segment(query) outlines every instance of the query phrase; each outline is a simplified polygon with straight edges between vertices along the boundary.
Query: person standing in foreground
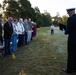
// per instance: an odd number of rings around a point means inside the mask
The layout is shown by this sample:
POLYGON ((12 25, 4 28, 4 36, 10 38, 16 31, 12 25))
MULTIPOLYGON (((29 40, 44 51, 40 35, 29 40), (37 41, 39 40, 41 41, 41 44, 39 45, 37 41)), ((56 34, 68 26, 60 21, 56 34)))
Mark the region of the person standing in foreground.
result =
POLYGON ((76 19, 75 8, 71 8, 73 9, 67 9, 67 13, 69 16, 68 21, 67 19, 67 24, 65 32, 66 36, 68 33, 68 39, 67 48, 68 52, 67 50, 68 54, 67 67, 67 69, 62 69, 63 72, 69 73, 73 74, 71 73, 76 72, 76 19))
POLYGON ((10 42, 13 32, 13 28, 12 24, 13 18, 11 17, 9 17, 8 20, 4 25, 4 44, 5 48, 4 46, 5 54, 5 56, 9 56, 7 55, 11 54, 10 46, 10 42))

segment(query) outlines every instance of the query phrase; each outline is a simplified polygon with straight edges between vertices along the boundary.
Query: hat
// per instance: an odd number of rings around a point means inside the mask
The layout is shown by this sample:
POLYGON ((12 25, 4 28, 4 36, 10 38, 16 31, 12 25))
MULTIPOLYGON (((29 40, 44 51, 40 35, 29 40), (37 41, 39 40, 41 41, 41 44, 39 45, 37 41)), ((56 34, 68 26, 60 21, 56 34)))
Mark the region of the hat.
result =
POLYGON ((67 11, 68 12, 75 10, 75 8, 70 8, 65 10, 67 11))

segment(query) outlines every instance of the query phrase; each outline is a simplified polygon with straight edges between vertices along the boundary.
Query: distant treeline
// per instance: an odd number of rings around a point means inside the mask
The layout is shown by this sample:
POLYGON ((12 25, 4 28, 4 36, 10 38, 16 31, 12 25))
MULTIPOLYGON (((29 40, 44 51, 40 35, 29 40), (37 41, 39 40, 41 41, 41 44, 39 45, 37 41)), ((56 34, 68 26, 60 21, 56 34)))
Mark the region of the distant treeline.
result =
POLYGON ((6 19, 10 16, 14 18, 20 18, 20 17, 24 19, 26 18, 30 18, 35 22, 37 23, 37 27, 39 27, 50 26, 53 22, 53 24, 58 25, 58 20, 61 18, 58 12, 57 12, 56 16, 51 16, 50 13, 49 13, 46 11, 43 12, 45 13, 41 13, 38 7, 32 8, 31 4, 29 0, 4 0, 2 6, 0 3, 0 9, 4 11, 0 14, 0 16, 1 18, 6 19))

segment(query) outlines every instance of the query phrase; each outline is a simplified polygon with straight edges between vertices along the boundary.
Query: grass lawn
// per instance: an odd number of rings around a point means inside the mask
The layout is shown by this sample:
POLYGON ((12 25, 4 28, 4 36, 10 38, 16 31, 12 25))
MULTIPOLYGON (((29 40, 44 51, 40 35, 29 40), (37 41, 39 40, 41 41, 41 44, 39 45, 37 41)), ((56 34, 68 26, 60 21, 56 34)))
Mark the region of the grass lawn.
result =
MULTIPOLYGON (((56 26, 55 30, 55 34, 53 35, 50 34, 50 28, 48 27, 44 27, 37 29, 37 35, 34 39, 33 37, 33 41, 28 45, 23 46, 22 48, 18 48, 18 50, 8 57, 0 57, 0 75, 68 75, 70 74, 63 73, 61 70, 61 68, 66 68, 67 60, 67 36, 62 33, 64 32, 60 31, 56 26)), ((76 74, 72 74, 75 75, 76 75, 76 74)))

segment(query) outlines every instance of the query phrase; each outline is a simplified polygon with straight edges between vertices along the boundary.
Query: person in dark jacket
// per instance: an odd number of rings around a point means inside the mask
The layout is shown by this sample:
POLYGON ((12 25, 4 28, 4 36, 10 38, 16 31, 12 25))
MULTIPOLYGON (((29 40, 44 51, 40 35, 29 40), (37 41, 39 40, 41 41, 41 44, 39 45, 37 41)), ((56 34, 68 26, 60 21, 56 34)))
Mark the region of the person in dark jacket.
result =
POLYGON ((12 22, 13 18, 11 17, 9 17, 8 20, 4 25, 4 42, 5 46, 4 44, 5 48, 4 46, 5 54, 5 56, 9 56, 7 55, 11 54, 10 45, 11 38, 13 33, 13 29, 12 22))
POLYGON ((67 50, 68 54, 67 65, 67 69, 63 69, 61 70, 67 73, 71 73, 71 74, 76 71, 76 19, 75 8, 71 8, 73 9, 67 9, 67 14, 68 12, 69 17, 67 21, 67 24, 65 34, 67 35, 68 33, 68 39, 67 48, 68 52, 67 50))
POLYGON ((1 45, 3 45, 3 41, 2 32, 2 19, 0 17, 0 37, 1 45))

